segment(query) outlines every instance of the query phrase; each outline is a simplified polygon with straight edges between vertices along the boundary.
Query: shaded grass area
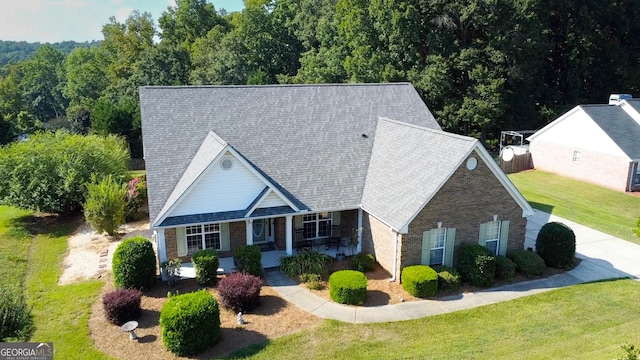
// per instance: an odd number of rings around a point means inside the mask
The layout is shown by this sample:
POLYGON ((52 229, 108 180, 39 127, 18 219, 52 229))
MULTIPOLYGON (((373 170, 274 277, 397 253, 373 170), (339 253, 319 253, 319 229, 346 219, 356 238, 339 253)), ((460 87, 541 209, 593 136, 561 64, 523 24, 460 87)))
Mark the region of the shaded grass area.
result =
POLYGON ((87 323, 91 307, 104 283, 100 281, 91 281, 76 285, 58 286, 57 282, 62 270, 62 264, 67 247, 67 237, 78 225, 77 218, 60 219, 55 216, 35 216, 30 212, 0 205, 0 266, 4 266, 6 276, 0 277, 0 285, 17 284, 23 286, 24 292, 32 311, 35 328, 30 340, 36 342, 54 342, 54 358, 59 359, 109 359, 94 349, 88 331, 87 323))
POLYGON ((298 359, 302 353, 306 359, 398 359, 414 358, 445 359, 608 359, 622 356, 621 346, 626 342, 640 344, 640 334, 636 330, 640 324, 639 299, 640 293, 640 283, 629 279, 573 286, 511 301, 443 315, 402 322, 362 325, 356 325, 327 320, 318 328, 298 333, 247 348, 232 354, 227 358, 276 359, 298 359))
POLYGON ((27 261, 31 236, 27 230, 21 225, 20 220, 30 214, 30 212, 7 206, 0 206, 0 268, 4 270, 3 276, 0 277, 0 286, 21 287, 27 269, 28 259, 27 261))
POLYGON ((632 231, 640 214, 640 198, 629 194, 612 190, 591 184, 540 171, 528 171, 508 175, 511 180, 534 208, 568 219, 631 242, 640 243, 640 238, 632 231))

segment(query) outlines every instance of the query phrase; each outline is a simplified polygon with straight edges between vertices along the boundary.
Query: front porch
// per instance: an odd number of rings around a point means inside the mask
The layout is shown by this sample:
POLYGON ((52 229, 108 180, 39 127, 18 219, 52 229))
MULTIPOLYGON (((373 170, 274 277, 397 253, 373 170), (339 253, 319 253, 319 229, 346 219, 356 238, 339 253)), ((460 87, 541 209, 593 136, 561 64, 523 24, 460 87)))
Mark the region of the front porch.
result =
MULTIPOLYGON (((264 269, 276 268, 278 267, 280 258, 287 256, 286 250, 271 250, 262 252, 262 264, 264 269)), ((325 244, 314 245, 313 250, 323 253, 335 258, 337 252, 341 252, 349 254, 349 249, 344 246, 340 246, 338 251, 335 246, 333 246, 327 250, 325 244)), ((219 268, 223 270, 225 274, 230 273, 235 271, 235 267, 233 257, 223 257, 219 259, 219 268)), ((186 262, 182 264, 181 271, 181 279, 188 279, 195 278, 195 268, 192 262, 186 262)), ((293 252, 294 256, 297 252, 294 248, 293 252)))

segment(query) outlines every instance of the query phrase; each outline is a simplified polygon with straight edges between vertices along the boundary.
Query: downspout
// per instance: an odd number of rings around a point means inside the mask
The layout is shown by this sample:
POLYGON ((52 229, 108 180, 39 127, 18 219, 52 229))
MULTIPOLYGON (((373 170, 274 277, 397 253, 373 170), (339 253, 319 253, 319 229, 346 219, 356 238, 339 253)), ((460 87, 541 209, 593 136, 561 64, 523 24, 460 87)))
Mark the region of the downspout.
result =
POLYGON ((393 262, 392 269, 393 267, 392 276, 389 281, 391 282, 395 282, 396 280, 397 266, 397 262, 399 237, 399 233, 393 230, 392 230, 395 235, 394 247, 393 256, 393 262))

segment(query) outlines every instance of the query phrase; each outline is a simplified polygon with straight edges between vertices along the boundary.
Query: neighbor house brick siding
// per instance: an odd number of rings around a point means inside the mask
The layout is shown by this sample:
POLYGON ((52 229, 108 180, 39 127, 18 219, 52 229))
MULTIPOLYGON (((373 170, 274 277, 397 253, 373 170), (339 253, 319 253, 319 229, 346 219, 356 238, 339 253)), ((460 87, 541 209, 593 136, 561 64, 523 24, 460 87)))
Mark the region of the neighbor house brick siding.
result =
POLYGON ((626 191, 628 185, 630 166, 628 159, 587 149, 571 147, 551 142, 540 141, 539 139, 531 143, 531 149, 533 164, 535 169, 549 172, 583 181, 592 183, 619 191, 626 191), (574 163, 573 160, 574 151, 580 151, 580 159, 579 163, 574 163))
POLYGON ((393 270, 393 260, 395 237, 395 232, 386 225, 373 216, 363 211, 362 252, 372 254, 383 268, 391 273, 393 270))
POLYGON ((477 169, 471 171, 466 168, 466 161, 459 167, 445 184, 420 212, 408 227, 408 233, 404 235, 403 246, 399 255, 402 268, 421 263, 423 232, 437 227, 437 222, 442 222, 442 227, 456 228, 455 247, 462 243, 478 244, 479 228, 481 223, 492 221, 493 215, 497 215, 499 220, 510 220, 508 244, 508 251, 512 250, 523 249, 526 230, 526 218, 522 218, 522 209, 491 172, 487 166, 475 153, 473 156, 479 160, 477 169))

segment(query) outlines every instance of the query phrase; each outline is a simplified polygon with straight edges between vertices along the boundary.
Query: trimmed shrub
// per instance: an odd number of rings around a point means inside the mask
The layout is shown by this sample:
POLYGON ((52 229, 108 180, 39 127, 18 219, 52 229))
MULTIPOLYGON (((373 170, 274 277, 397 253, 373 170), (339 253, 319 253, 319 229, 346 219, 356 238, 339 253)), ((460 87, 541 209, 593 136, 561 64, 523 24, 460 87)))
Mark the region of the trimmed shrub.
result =
POLYGON ((537 254, 533 252, 524 250, 518 250, 512 252, 508 254, 510 259, 515 263, 517 267, 517 271, 528 277, 531 277, 543 275, 545 270, 545 264, 543 259, 537 254))
POLYGON ((210 249, 203 249, 205 250, 200 250, 194 253, 192 257, 192 261, 196 270, 196 280, 200 286, 205 286, 214 285, 217 281, 217 270, 219 266, 219 260, 217 251, 210 249))
POLYGON ((485 287, 491 286, 494 280, 495 272, 495 256, 486 248, 478 244, 461 244, 457 252, 457 268, 462 278, 462 280, 474 286, 485 287))
POLYGON ((205 290, 173 296, 163 305, 160 316, 160 321, 163 344, 173 353, 180 356, 195 355, 216 344, 220 339, 222 334, 220 326, 220 313, 218 303, 214 297, 205 290))
POLYGON ((350 269, 358 271, 365 273, 373 270, 375 263, 375 259, 372 254, 364 253, 360 253, 350 258, 349 262, 350 264, 350 269))
POLYGON ((438 291, 458 291, 461 286, 461 277, 459 273, 455 268, 447 266, 441 265, 436 265, 431 267, 437 272, 438 276, 438 291))
POLYGON ((222 306, 226 308, 231 309, 235 312, 244 312, 252 309, 258 306, 260 301, 260 293, 263 282, 261 278, 247 273, 233 273, 220 280, 217 289, 222 306))
POLYGON ((33 329, 33 322, 29 307, 19 289, 11 287, 0 287, 0 342, 18 341, 20 342, 27 341, 33 329))
POLYGON ((512 282, 515 277, 516 268, 516 264, 508 258, 504 256, 498 255, 496 258, 496 262, 495 277, 500 280, 503 280, 508 282, 512 282))
POLYGON ((306 251, 293 255, 280 258, 280 270, 287 276, 294 278, 306 273, 312 274, 325 275, 329 273, 329 265, 333 263, 333 259, 331 256, 315 251, 306 251))
POLYGON ((120 326, 129 321, 136 320, 140 317, 142 309, 141 308, 141 291, 133 289, 118 289, 118 290, 108 293, 103 296, 103 306, 107 320, 113 324, 120 326))
POLYGON ((117 248, 114 253, 112 263, 115 284, 117 288, 138 289, 144 291, 150 289, 154 284, 156 277, 156 258, 151 241, 141 236, 138 236, 124 240, 117 248))
POLYGON ((251 245, 249 246, 244 246, 236 248, 234 252, 234 264, 237 270, 241 272, 246 272, 252 275, 259 277, 264 277, 264 271, 263 266, 261 261, 262 255, 260 249, 257 245, 251 245))
POLYGON ((544 225, 539 232, 536 241, 536 251, 540 257, 542 257, 546 265, 550 267, 565 269, 570 268, 573 264, 576 248, 576 241, 574 232, 565 224, 557 222, 551 222, 544 225))
POLYGON ((331 299, 341 304, 362 305, 366 299, 367 277, 361 272, 352 270, 342 270, 333 273, 329 278, 329 290, 331 299))
POLYGON ((94 176, 91 182, 86 184, 87 192, 87 197, 84 206, 84 214, 87 221, 95 231, 100 233, 105 232, 111 236, 117 235, 117 231, 120 226, 125 223, 125 205, 126 187, 118 182, 110 175, 98 182, 94 176))
POLYGON ((402 285, 407 292, 413 296, 418 297, 424 297, 436 295, 438 287, 438 275, 436 271, 427 265, 412 265, 404 268, 401 273, 402 285))

